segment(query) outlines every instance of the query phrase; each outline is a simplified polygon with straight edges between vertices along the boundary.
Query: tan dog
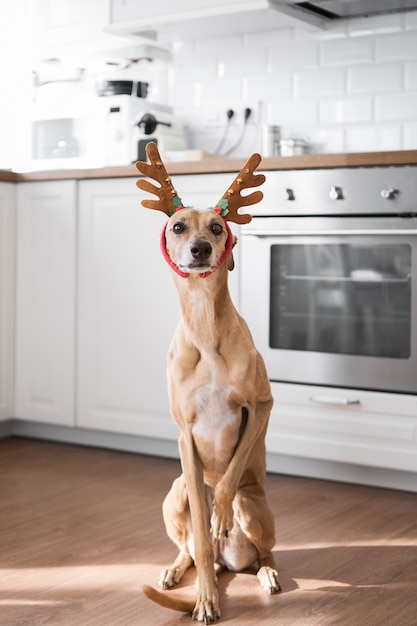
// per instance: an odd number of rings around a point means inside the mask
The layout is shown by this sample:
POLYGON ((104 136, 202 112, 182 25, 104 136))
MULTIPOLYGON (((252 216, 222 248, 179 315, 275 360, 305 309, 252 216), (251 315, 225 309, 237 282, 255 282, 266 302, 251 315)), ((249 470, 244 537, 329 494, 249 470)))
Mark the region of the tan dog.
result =
POLYGON ((154 144, 147 147, 150 164, 139 162, 137 166, 140 172, 158 181, 161 186, 157 187, 143 178, 136 183, 139 187, 159 196, 159 200, 144 200, 142 204, 171 215, 161 237, 162 250, 172 268, 181 306, 182 316, 168 354, 168 373, 170 404, 173 417, 181 430, 179 445, 183 474, 175 480, 163 504, 163 513, 167 534, 179 548, 179 554, 173 564, 162 572, 159 584, 165 590, 177 585, 186 570, 195 562, 198 579, 197 600, 192 602, 171 597, 148 586, 144 587, 145 594, 159 604, 182 611, 191 611, 194 619, 211 625, 220 615, 216 574, 223 567, 237 572, 257 563, 259 583, 269 593, 279 592, 280 588, 271 550, 275 541, 273 516, 265 498, 265 436, 270 412, 273 402, 269 383, 262 358, 255 348, 247 325, 237 312, 230 298, 227 282, 227 271, 233 267, 231 252, 235 240, 225 220, 247 223, 252 216, 237 214, 237 207, 257 202, 263 197, 260 191, 241 197, 240 190, 264 183, 264 176, 252 174, 260 160, 260 155, 253 155, 214 210, 183 208, 154 144))

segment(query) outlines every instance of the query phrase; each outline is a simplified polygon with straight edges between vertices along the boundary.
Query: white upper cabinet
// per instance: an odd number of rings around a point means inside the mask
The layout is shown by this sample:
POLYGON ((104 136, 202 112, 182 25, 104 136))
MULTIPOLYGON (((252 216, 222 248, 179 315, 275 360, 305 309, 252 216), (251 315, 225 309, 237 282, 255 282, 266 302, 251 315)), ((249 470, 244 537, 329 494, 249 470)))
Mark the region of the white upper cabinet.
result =
MULTIPOLYGON (((202 37, 217 37, 300 25, 301 21, 292 15, 278 11, 275 0, 202 0, 198 2, 191 0, 179 0, 174 3, 169 0, 155 0, 151 3, 147 3, 140 0, 110 0, 110 19, 109 30, 127 34, 144 34, 148 31, 156 31, 162 40, 171 41, 177 39, 194 39, 202 37)), ((321 26, 324 20, 314 17, 308 20, 317 26, 321 26)), ((287 10, 290 14, 292 9, 287 10)))
POLYGON ((52 181, 44 182, 22 183, 18 185, 16 295, 16 357, 15 418, 64 425, 74 425, 74 355, 75 333, 76 203, 76 181, 52 181))
POLYGON ((151 3, 147 3, 140 0, 111 0, 111 17, 112 21, 118 21, 134 19, 140 20, 144 23, 151 23, 164 22, 168 19, 175 21, 179 21, 193 17, 219 15, 226 12, 235 11, 240 7, 241 9, 248 5, 254 6, 254 4, 265 7, 268 4, 262 0, 257 2, 248 2, 244 0, 201 0, 197 2, 194 0, 179 0, 174 3, 170 0, 155 0, 151 3))
POLYGON ((32 40, 32 46, 34 50, 35 59, 40 60, 56 57, 72 63, 80 62, 80 67, 84 67, 85 58, 99 54, 111 53, 112 49, 116 49, 126 45, 126 39, 109 33, 105 28, 108 23, 110 9, 108 0, 58 0, 28 0, 31 13, 32 30, 29 34, 32 40))
POLYGON ((13 357, 14 348, 13 344, 14 328, 14 284, 15 220, 15 185, 11 183, 0 183, 0 420, 7 419, 13 417, 13 357))

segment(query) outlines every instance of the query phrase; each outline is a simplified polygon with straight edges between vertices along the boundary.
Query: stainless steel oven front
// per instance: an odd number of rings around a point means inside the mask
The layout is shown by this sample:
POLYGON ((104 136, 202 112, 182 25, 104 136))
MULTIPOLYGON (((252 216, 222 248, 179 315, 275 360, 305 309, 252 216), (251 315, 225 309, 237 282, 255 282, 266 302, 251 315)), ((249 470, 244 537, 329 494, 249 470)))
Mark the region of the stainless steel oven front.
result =
POLYGON ((265 360, 270 379, 275 381, 417 394, 417 216, 409 212, 400 215, 394 212, 383 215, 356 215, 272 216, 265 214, 254 217, 251 223, 242 229, 241 246, 242 283, 241 288, 241 310, 252 332, 257 346, 265 360))

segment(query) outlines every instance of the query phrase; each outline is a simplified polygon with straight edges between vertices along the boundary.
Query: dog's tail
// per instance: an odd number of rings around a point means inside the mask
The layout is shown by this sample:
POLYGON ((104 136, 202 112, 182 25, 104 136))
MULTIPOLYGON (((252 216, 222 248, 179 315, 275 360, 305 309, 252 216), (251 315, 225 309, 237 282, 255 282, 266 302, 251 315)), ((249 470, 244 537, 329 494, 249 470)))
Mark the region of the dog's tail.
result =
POLYGON ((182 612, 191 613, 195 607, 196 599, 187 598, 175 596, 165 592, 161 592, 149 585, 144 585, 142 588, 143 592, 148 598, 161 606, 182 612))

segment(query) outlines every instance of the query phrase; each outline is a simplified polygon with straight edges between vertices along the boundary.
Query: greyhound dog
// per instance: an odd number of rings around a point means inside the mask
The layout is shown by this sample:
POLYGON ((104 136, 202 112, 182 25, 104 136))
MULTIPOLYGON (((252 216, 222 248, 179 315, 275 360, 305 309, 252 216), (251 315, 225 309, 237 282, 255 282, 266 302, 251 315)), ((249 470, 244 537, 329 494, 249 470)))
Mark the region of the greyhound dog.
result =
POLYGON ((192 613, 192 619, 212 625, 220 616, 216 574, 222 569, 240 571, 257 564, 257 575, 262 587, 270 594, 280 591, 272 551, 275 541, 274 519, 265 496, 265 436, 273 400, 264 362, 255 347, 248 327, 233 305, 228 288, 228 270, 233 268, 232 249, 236 242, 226 221, 249 223, 251 215, 237 213, 239 207, 261 201, 262 193, 258 191, 242 196, 240 190, 261 185, 266 178, 254 172, 262 157, 253 154, 215 208, 202 210, 184 207, 166 171, 155 144, 146 146, 149 163, 139 162, 135 165, 141 174, 156 181, 158 187, 143 177, 136 182, 138 187, 157 196, 159 200, 142 200, 142 206, 162 211, 169 217, 161 236, 162 253, 170 265, 180 301, 181 318, 168 353, 168 384, 171 413, 180 430, 179 449, 183 473, 175 480, 163 504, 163 515, 167 533, 179 550, 177 558, 161 575, 159 586, 164 590, 171 589, 179 583, 185 571, 194 563, 197 571, 197 598, 192 600, 177 598, 146 585, 143 589, 145 594, 160 605, 192 613))

